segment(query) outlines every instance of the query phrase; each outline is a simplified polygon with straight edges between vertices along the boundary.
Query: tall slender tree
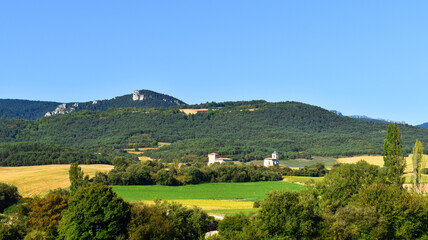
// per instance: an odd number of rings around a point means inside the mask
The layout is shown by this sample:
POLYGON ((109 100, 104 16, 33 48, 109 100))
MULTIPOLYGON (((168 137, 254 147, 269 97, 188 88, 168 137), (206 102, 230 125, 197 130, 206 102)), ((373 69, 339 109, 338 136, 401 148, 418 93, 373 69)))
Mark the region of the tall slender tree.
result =
POLYGON ((413 154, 412 158, 413 164, 413 188, 416 192, 421 193, 423 192, 422 172, 425 166, 423 156, 423 150, 424 148, 422 144, 419 140, 417 140, 413 149, 413 154))
POLYGON ((79 188, 83 186, 84 186, 84 173, 79 166, 78 163, 72 163, 70 166, 69 172, 69 176, 71 187, 70 185, 70 190, 72 194, 79 188))
POLYGON ((401 186, 404 182, 403 175, 406 163, 402 149, 402 136, 400 133, 398 125, 396 124, 389 124, 386 138, 384 141, 384 164, 386 168, 387 180, 392 184, 400 185, 401 186))

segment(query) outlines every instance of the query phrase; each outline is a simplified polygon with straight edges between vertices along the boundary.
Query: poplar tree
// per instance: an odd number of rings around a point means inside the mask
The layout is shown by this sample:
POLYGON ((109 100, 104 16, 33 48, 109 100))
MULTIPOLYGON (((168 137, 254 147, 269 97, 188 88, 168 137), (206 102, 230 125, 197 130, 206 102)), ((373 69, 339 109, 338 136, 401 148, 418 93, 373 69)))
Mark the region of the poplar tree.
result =
POLYGON ((422 172, 425 166, 423 156, 423 148, 424 150, 422 143, 418 140, 417 140, 413 149, 413 154, 412 158, 413 166, 413 188, 416 192, 421 193, 423 192, 422 172))
POLYGON ((84 173, 79 166, 78 163, 72 163, 70 166, 69 173, 70 185, 71 183, 70 190, 72 195, 73 193, 79 188, 87 185, 89 181, 89 177, 87 174, 84 178, 84 173))
POLYGON ((389 124, 386 138, 384 141, 384 166, 386 167, 386 171, 387 179, 389 183, 394 184, 401 186, 404 182, 403 175, 406 163, 402 149, 402 137, 400 133, 398 125, 396 124, 389 124))

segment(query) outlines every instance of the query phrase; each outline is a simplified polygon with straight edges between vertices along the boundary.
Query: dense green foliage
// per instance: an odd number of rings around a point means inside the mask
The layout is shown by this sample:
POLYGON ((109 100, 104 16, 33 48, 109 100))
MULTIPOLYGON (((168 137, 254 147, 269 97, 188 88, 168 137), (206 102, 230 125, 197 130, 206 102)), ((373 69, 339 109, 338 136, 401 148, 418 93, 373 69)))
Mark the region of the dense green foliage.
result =
POLYGON ((17 187, 15 186, 4 183, 0 183, 0 213, 2 213, 5 209, 14 204, 18 202, 21 198, 21 196, 19 195, 17 187))
POLYGON ((140 163, 128 165, 126 161, 121 158, 116 158, 114 161, 115 168, 106 174, 101 173, 97 173, 93 181, 113 185, 152 185, 154 184, 172 186, 176 186, 184 184, 195 184, 213 182, 246 182, 269 181, 275 181, 282 180, 281 168, 271 168, 240 164, 240 165, 231 163, 225 164, 214 164, 197 168, 192 166, 190 167, 184 165, 179 168, 171 165, 167 165, 157 161, 148 161, 140 163))
MULTIPOLYGON (((102 112, 82 111, 30 121, 16 119, 10 120, 0 120, 0 142, 13 142, 30 141, 66 145, 112 157, 118 153, 113 150, 123 148, 152 146, 152 141, 173 143, 168 146, 163 146, 158 149, 146 151, 145 155, 170 162, 177 160, 181 162, 194 161, 205 161, 208 153, 215 152, 224 157, 230 157, 236 160, 245 161, 265 158, 276 149, 280 154, 280 159, 309 158, 313 155, 330 156, 368 154, 381 154, 386 124, 367 122, 340 116, 318 107, 295 102, 271 103, 260 101, 248 102, 224 103, 219 104, 211 103, 212 107, 210 111, 202 112, 192 115, 186 115, 179 111, 179 107, 151 109, 132 108, 122 109, 110 109, 102 112)), ((428 142, 428 130, 406 125, 399 125, 404 138, 403 150, 409 154, 416 137, 424 143, 428 142)), ((202 104, 190 107, 207 107, 202 104)))
POLYGON ((308 192, 274 192, 269 193, 266 199, 262 202, 260 211, 258 212, 257 219, 262 230, 266 231, 269 238, 275 238, 312 239, 317 235, 321 217, 320 212, 317 208, 317 204, 316 197, 308 192))
POLYGON ((400 132, 399 128, 397 124, 389 124, 386 138, 384 141, 384 165, 386 169, 387 180, 391 183, 396 184, 400 186, 404 183, 404 179, 402 175, 406 166, 406 161, 404 157, 404 154, 402 150, 402 136, 400 132))
POLYGON ((83 164, 111 163, 107 158, 97 154, 94 154, 87 150, 73 148, 63 145, 46 143, 30 142, 20 142, 18 143, 4 143, 0 144, 0 166, 30 166, 35 165, 58 164, 68 164, 73 162, 83 164))
POLYGON ((379 172, 378 167, 373 168, 363 161, 356 164, 344 164, 325 176, 324 181, 316 189, 310 189, 299 192, 271 192, 261 203, 260 209, 255 216, 249 217, 241 215, 225 218, 226 222, 219 224, 219 236, 211 239, 341 239, 426 239, 428 235, 428 199, 418 194, 410 192, 395 184, 387 184, 386 175, 379 172), (330 201, 336 197, 342 199, 339 201, 330 201), (353 171, 362 168, 357 174, 353 171), (345 194, 340 193, 343 190, 345 194))
POLYGON ((386 231, 384 231, 387 239, 416 239, 424 235, 428 238, 428 199, 418 194, 413 194, 402 188, 395 185, 377 184, 373 184, 360 192, 355 198, 354 204, 365 207, 374 207, 377 213, 385 218, 385 223, 386 231))
POLYGON ((325 176, 328 172, 328 171, 322 163, 317 163, 311 166, 306 166, 302 168, 296 169, 298 170, 293 170, 289 168, 284 168, 282 169, 283 175, 288 175, 313 177, 320 177, 325 176))
POLYGON ((422 173, 425 167, 425 164, 426 160, 424 159, 423 152, 423 147, 422 143, 418 140, 417 140, 413 149, 412 159, 413 169, 413 176, 412 180, 413 186, 413 190, 419 193, 423 193, 424 191, 424 187, 423 182, 422 173))
POLYGON ((334 211, 339 207, 347 205, 353 195, 358 193, 360 190, 365 188, 376 182, 384 182, 385 177, 379 166, 371 165, 364 161, 360 161, 355 164, 343 164, 339 167, 333 169, 329 174, 325 176, 323 181, 317 185, 317 189, 323 197, 321 203, 326 208, 330 208, 330 211, 334 211))
POLYGON ((80 188, 88 185, 89 183, 89 177, 87 176, 84 177, 84 173, 78 165, 77 163, 72 163, 70 166, 69 172, 70 188, 71 194, 73 194, 80 188))
POLYGON ((75 194, 71 196, 68 205, 68 209, 63 213, 63 217, 60 223, 59 230, 59 239, 115 239, 121 235, 126 236, 126 225, 130 218, 130 212, 128 204, 121 199, 112 191, 111 187, 99 184, 93 184, 86 187, 82 187, 77 190, 75 194))
POLYGON ((12 99, 0 99, 0 119, 6 119, 19 118, 31 120, 37 119, 43 117, 46 112, 54 110, 60 103, 55 102, 41 101, 22 100, 12 99))
POLYGON ((324 225, 323 234, 325 239, 385 239, 387 232, 387 221, 385 217, 376 211, 375 207, 367 206, 368 207, 352 205, 347 205, 340 208, 334 213, 326 213, 324 216, 324 225))
POLYGON ((154 206, 142 205, 132 205, 131 212, 131 220, 128 226, 129 240, 146 239, 166 239, 164 240, 173 239, 181 240, 194 239, 200 239, 210 227, 215 227, 216 225, 214 218, 209 216, 199 208, 188 208, 176 203, 157 200, 154 206))

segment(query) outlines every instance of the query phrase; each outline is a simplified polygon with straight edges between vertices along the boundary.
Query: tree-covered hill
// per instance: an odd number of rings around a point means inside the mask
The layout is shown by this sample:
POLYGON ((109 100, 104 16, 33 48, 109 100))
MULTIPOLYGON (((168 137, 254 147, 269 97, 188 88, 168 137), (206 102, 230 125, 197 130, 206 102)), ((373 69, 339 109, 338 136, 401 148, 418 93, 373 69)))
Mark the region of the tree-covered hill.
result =
POLYGON ((147 90, 137 90, 132 94, 117 97, 107 100, 97 100, 85 102, 81 102, 65 103, 65 106, 62 110, 62 103, 56 102, 9 99, 0 99, 0 119, 5 119, 20 118, 30 120, 34 120, 43 117, 48 112, 53 115, 58 114, 62 114, 74 111, 90 110, 95 111, 104 111, 113 108, 119 108, 136 107, 140 108, 161 107, 168 107, 182 105, 187 105, 184 102, 176 98, 163 94, 147 90), (136 96, 136 100, 133 99, 134 95, 136 96))
MULTIPOLYGON (((185 107, 198 108, 209 108, 209 110, 192 115, 186 115, 180 111, 181 106, 166 108, 138 108, 110 109, 106 111, 82 111, 30 121, 16 119, 8 120, 0 120, 0 142, 18 142, 25 141, 61 144, 97 152, 112 153, 108 150, 129 147, 142 147, 151 145, 153 141, 173 143, 168 146, 145 152, 149 156, 169 161, 176 159, 183 161, 191 159, 205 159, 207 153, 214 152, 239 160, 261 159, 269 155, 273 150, 279 151, 281 159, 304 157, 315 155, 329 156, 371 154, 383 154, 383 141, 386 135, 387 124, 361 121, 347 117, 342 117, 318 107, 296 102, 269 103, 262 101, 242 102, 210 103, 185 107)), ((399 125, 404 139, 404 150, 409 153, 416 139, 420 140, 426 145, 428 141, 428 130, 407 125, 399 125)))
POLYGON ((427 128, 428 130, 428 122, 420 125, 417 126, 424 128, 427 128))
POLYGON ((76 107, 76 111, 86 110, 99 111, 103 111, 107 110, 111 108, 119 108, 136 107, 141 108, 164 107, 168 107, 182 105, 187 105, 183 101, 168 95, 163 94, 148 90, 138 90, 138 94, 136 96, 139 100, 133 100, 134 94, 130 94, 113 98, 108 100, 101 100, 81 103, 76 107))
POLYGON ((15 99, 0 99, 0 118, 2 119, 21 118, 31 120, 37 119, 44 116, 45 112, 51 111, 57 107, 60 103, 57 102, 41 101, 21 100, 15 99))

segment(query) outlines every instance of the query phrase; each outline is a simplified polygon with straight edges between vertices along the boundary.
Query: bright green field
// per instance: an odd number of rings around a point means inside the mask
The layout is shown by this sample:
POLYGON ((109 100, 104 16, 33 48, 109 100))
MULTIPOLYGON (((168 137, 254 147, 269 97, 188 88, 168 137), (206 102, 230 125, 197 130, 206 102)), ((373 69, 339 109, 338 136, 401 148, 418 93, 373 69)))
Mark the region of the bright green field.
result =
POLYGON ((194 185, 176 186, 178 187, 168 186, 151 185, 141 186, 113 186, 113 190, 126 201, 130 201, 153 200, 157 198, 161 198, 165 200, 194 199, 212 199, 216 200, 227 199, 233 199, 251 201, 261 200, 266 197, 266 193, 275 190, 287 189, 290 190, 301 190, 306 188, 303 186, 286 182, 273 181, 271 182, 261 182, 239 183, 211 183, 194 185))

